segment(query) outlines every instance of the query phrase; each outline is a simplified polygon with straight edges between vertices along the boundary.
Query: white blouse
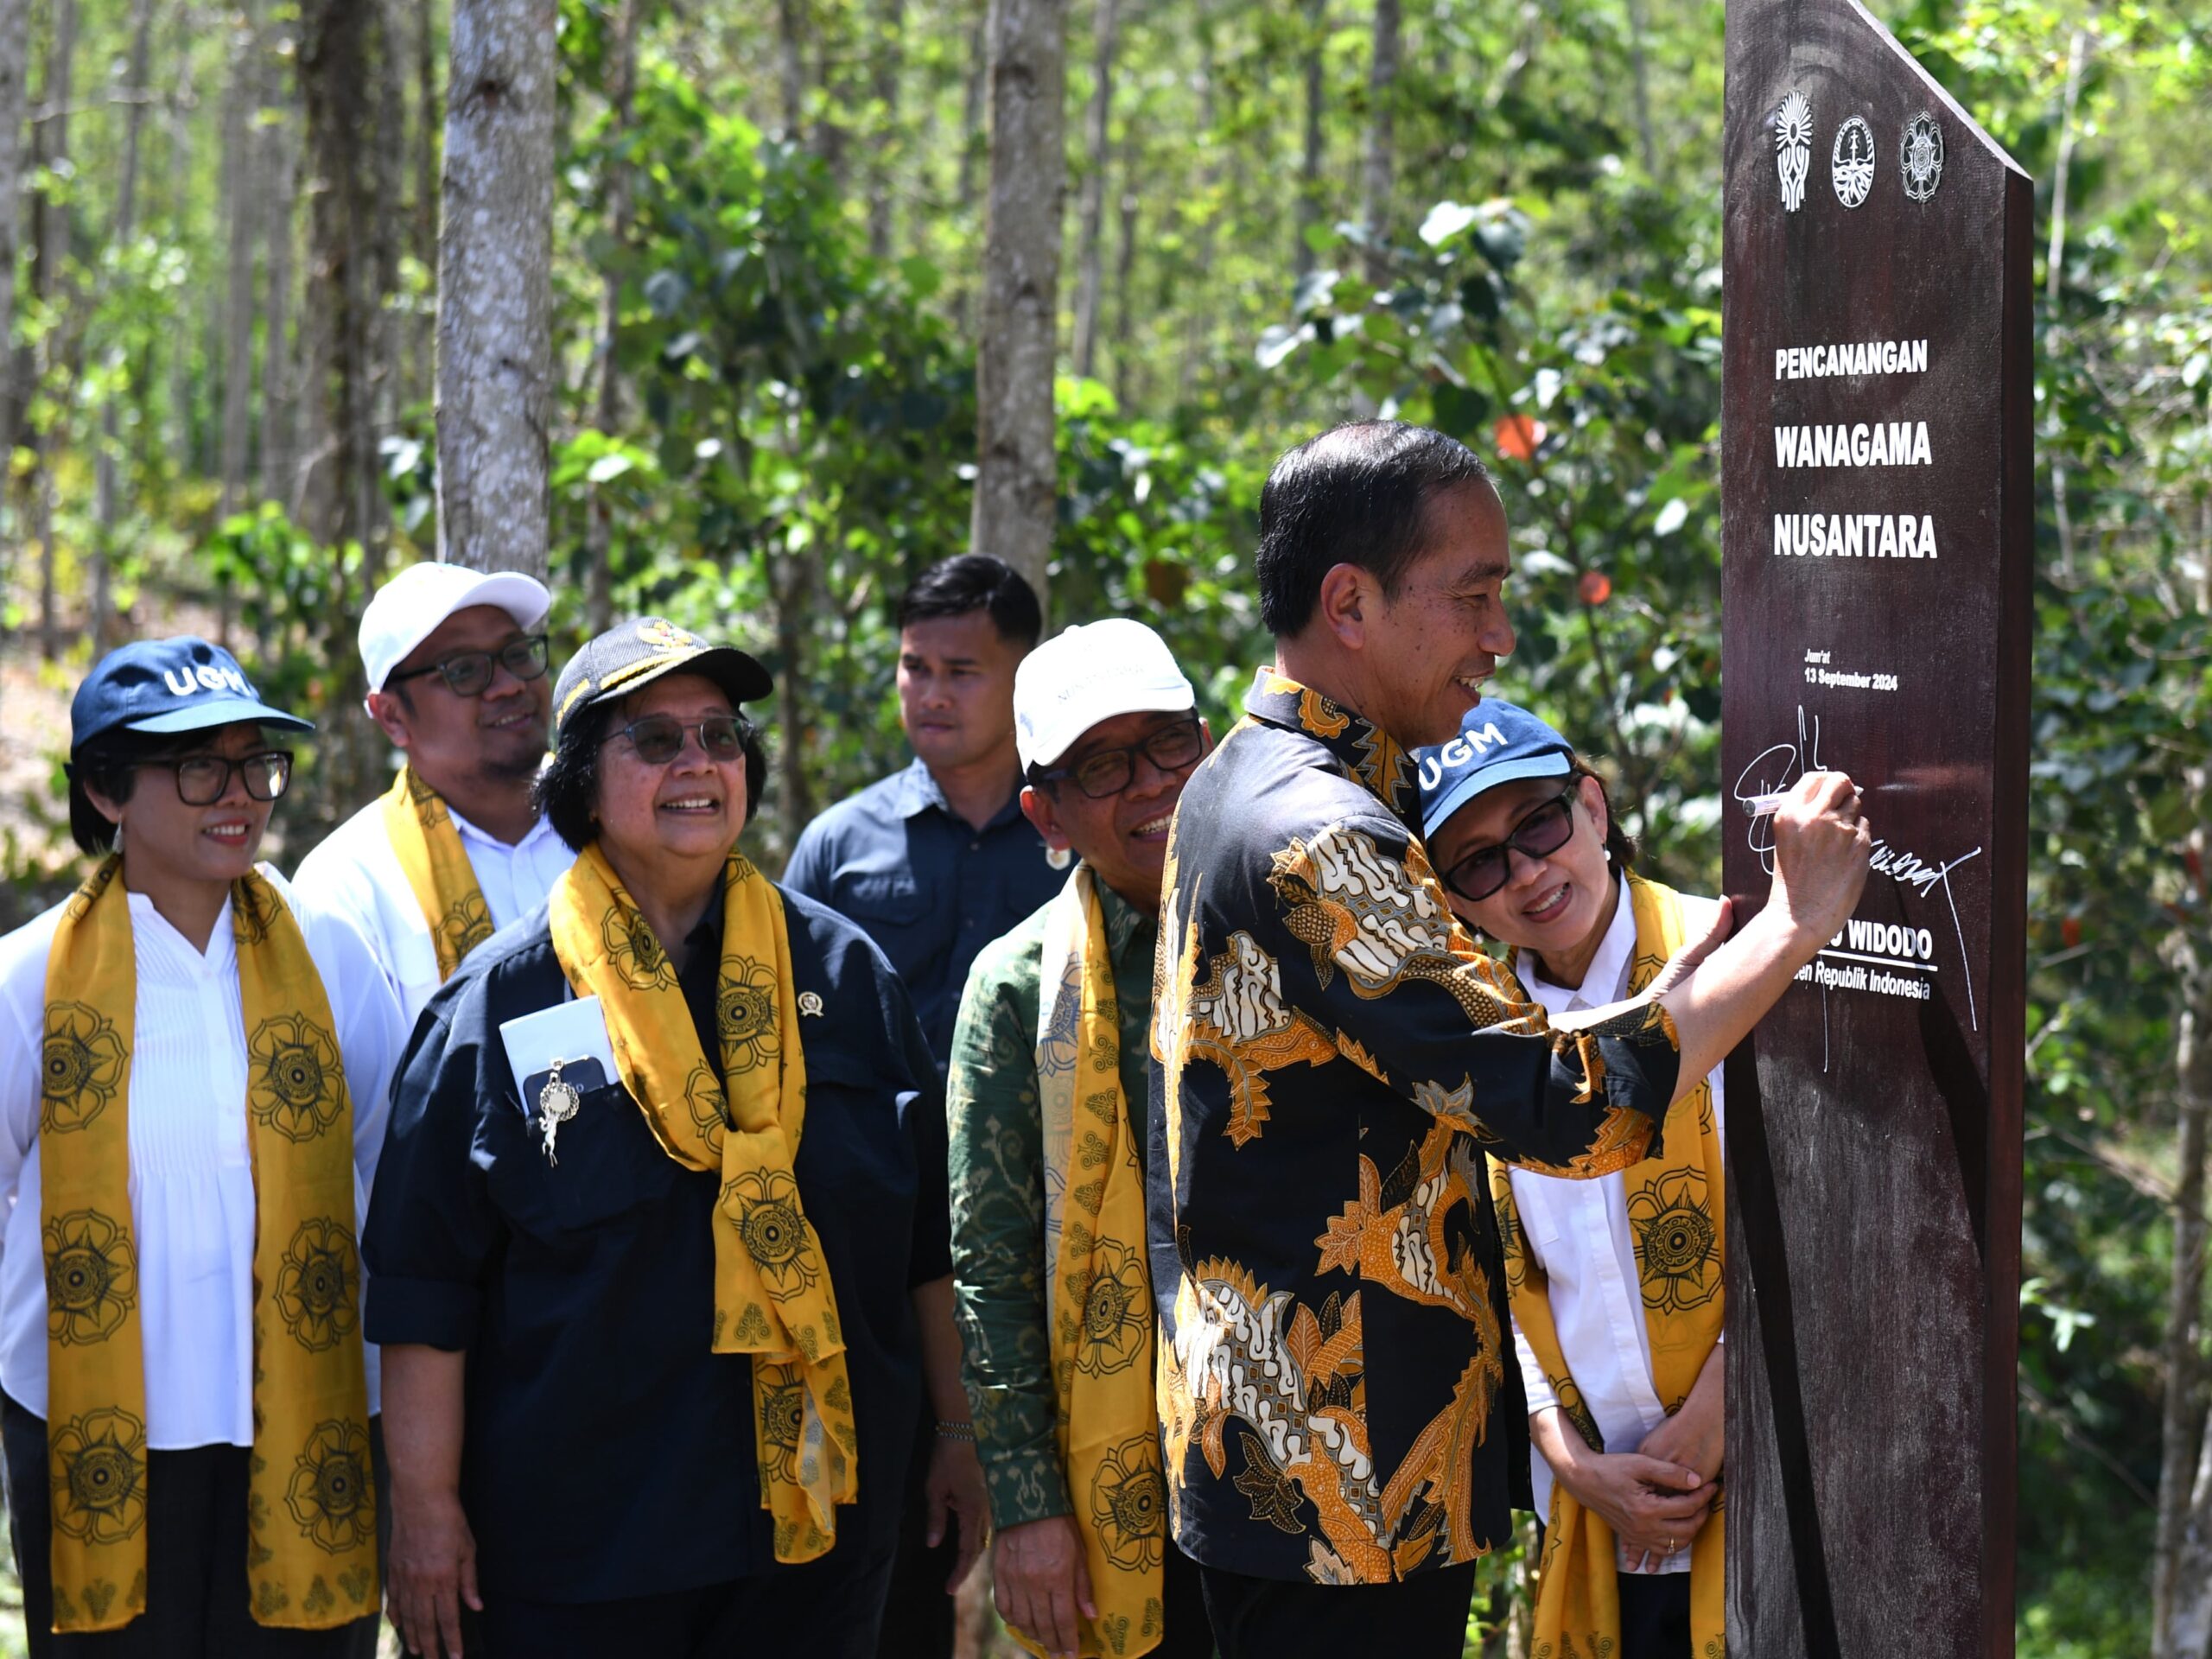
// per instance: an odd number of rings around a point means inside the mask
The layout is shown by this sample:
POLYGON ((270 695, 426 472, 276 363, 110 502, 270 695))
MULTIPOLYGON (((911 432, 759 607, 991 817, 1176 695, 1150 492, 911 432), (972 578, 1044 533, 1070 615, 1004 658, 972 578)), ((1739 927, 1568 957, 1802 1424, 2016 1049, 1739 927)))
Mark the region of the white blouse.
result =
MULTIPOLYGON (((1633 1452, 1667 1415, 1657 1395, 1623 1173, 1591 1180, 1573 1180, 1511 1170, 1510 1185, 1529 1253, 1548 1276, 1550 1304, 1563 1357, 1610 1453, 1633 1452)), ((1579 990, 1559 987, 1544 979, 1529 952, 1520 957, 1518 976, 1551 1017, 1624 999, 1636 950, 1633 910, 1623 883, 1614 916, 1579 990)), ((1513 1334, 1531 1414, 1560 1403, 1518 1322, 1513 1334)), ((1548 1516, 1554 1481, 1541 1452, 1531 1452, 1536 1514, 1548 1516)), ((1717 906, 1713 901, 1683 895, 1686 924, 1694 931, 1708 925, 1717 906)), ((1722 1067, 1709 1072, 1716 1131, 1725 1128, 1722 1067)), ((1669 1557, 1660 1572, 1689 1571, 1690 1552, 1688 1547, 1669 1557)))
MULTIPOLYGON (((256 1200, 248 1139, 246 1042, 230 908, 226 900, 203 954, 161 917, 144 895, 128 893, 137 978, 128 1099, 129 1185, 137 1267, 149 1447, 166 1450, 252 1443, 252 1310, 256 1200)), ((13 1059, 0 1068, 0 1200, 10 1205, 0 1230, 0 1388, 38 1416, 48 1414, 48 1358, 39 1131, 46 972, 60 906, 0 939, 0 1039, 13 1059)), ((305 907, 299 894, 264 865, 297 918, 332 1010, 351 1097, 354 1144, 356 1225, 364 1217, 388 1113, 388 1084, 404 1035, 397 1003, 365 943, 340 915, 305 907)), ((377 1351, 366 1349, 370 1411, 379 1409, 377 1351)))
MULTIPOLYGON (((431 931, 385 829, 381 796, 344 822, 302 860, 294 880, 320 904, 334 907, 353 922, 376 957, 399 1001, 405 1027, 410 1032, 417 1015, 442 982, 431 931)), ((505 928, 534 911, 575 857, 545 819, 539 819, 520 842, 509 846, 468 821, 448 807, 495 929, 505 928)))

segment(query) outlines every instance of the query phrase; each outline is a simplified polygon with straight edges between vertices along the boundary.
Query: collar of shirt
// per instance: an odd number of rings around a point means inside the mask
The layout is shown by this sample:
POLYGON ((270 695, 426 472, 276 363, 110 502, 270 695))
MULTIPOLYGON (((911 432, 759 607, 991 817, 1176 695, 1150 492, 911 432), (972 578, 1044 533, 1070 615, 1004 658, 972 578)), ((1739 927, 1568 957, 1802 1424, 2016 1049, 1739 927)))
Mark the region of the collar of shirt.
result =
MULTIPOLYGON (((898 804, 900 817, 912 817, 933 808, 950 817, 954 816, 944 792, 925 761, 917 757, 899 777, 902 785, 898 804)), ((984 830, 993 830, 1020 816, 1020 786, 1018 781, 1006 802, 982 827, 984 830)))
POLYGON ((1624 998, 1635 946, 1634 906, 1627 900, 1624 883, 1616 879, 1614 913, 1585 975, 1581 988, 1558 987, 1543 976, 1532 952, 1516 963, 1516 969, 1534 999, 1552 1016, 1579 1008, 1600 1007, 1624 998))
POLYGON ((1117 970, 1127 962, 1132 944, 1141 943, 1147 973, 1150 973, 1150 962, 1157 925, 1157 909, 1148 911, 1130 903, 1103 880, 1097 879, 1094 869, 1094 887, 1098 894, 1109 957, 1117 970))
POLYGON ((473 841, 504 854, 511 854, 531 847, 545 837, 556 835, 549 819, 542 816, 536 819, 520 841, 510 844, 469 821, 448 800, 444 802, 450 819, 464 842, 473 841))
POLYGON ((1257 671, 1244 702, 1248 718, 1306 734, 1324 745, 1342 763, 1346 772, 1377 798, 1417 840, 1420 834, 1420 809, 1415 770, 1407 751, 1389 734, 1363 716, 1317 691, 1264 666, 1257 671))

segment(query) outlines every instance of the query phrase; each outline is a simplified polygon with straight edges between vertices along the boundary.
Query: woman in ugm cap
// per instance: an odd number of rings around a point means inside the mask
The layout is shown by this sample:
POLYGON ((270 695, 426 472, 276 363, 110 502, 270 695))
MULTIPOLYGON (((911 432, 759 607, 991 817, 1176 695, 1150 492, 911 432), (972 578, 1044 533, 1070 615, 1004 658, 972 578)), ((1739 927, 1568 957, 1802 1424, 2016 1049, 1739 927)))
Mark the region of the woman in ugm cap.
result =
POLYGON ((255 857, 293 763, 281 740, 312 726, 264 702, 230 653, 194 638, 128 645, 98 663, 73 700, 68 804, 73 837, 96 864, 72 898, 0 940, 0 1001, 16 1062, 0 1073, 0 1198, 13 1199, 0 1238, 0 1400, 14 1539, 32 1655, 366 1656, 374 1652, 380 1588, 373 1447, 378 1376, 362 1337, 357 1226, 374 1168, 400 1017, 383 976, 351 925, 310 906, 255 857))

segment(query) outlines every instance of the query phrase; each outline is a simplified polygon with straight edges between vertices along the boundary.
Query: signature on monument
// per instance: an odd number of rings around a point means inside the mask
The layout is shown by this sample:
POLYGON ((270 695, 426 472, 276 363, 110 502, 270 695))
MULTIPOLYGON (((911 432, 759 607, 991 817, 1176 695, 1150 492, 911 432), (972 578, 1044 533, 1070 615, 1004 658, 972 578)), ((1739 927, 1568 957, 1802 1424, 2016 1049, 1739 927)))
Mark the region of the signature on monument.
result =
MULTIPOLYGON (((1877 837, 1872 847, 1870 871, 1924 899, 1940 892, 1958 945, 1960 977, 1965 990, 1971 1027, 1979 1029, 1967 944, 1950 879, 1951 873, 1983 855, 1981 847, 1940 862, 1877 837)), ((1738 775, 1732 791, 1735 801, 1749 811, 1762 795, 1790 790, 1807 772, 1849 768, 1823 762, 1821 752, 1821 720, 1808 717, 1802 703, 1798 708, 1796 739, 1772 745, 1755 755, 1738 775)), ((1775 871, 1773 818, 1762 813, 1752 817, 1747 832, 1747 845, 1759 856, 1762 868, 1770 875, 1775 871)), ((1891 967, 1936 972, 1932 963, 1923 968, 1906 956, 1875 957, 1833 947, 1821 955, 1862 962, 1877 961, 1891 967)))

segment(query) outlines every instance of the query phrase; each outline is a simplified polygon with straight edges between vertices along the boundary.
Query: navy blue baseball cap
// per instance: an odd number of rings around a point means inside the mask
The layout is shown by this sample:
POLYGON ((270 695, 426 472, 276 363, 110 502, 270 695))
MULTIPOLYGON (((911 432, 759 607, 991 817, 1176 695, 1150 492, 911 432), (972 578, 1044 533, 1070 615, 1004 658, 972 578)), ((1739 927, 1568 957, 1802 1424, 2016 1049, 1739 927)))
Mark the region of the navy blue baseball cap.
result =
POLYGON ((1563 737, 1545 721, 1514 704, 1486 699, 1464 716, 1459 734, 1443 744, 1414 750, 1424 836, 1433 836, 1459 809, 1485 791, 1503 784, 1529 778, 1563 777, 1571 772, 1573 750, 1563 737))
POLYGON ((152 734, 175 734, 245 721, 301 732, 314 730, 314 722, 267 705, 230 652, 198 638, 185 636, 164 639, 136 641, 105 656, 79 685, 72 702, 72 753, 77 753, 103 734, 120 728, 152 734))

